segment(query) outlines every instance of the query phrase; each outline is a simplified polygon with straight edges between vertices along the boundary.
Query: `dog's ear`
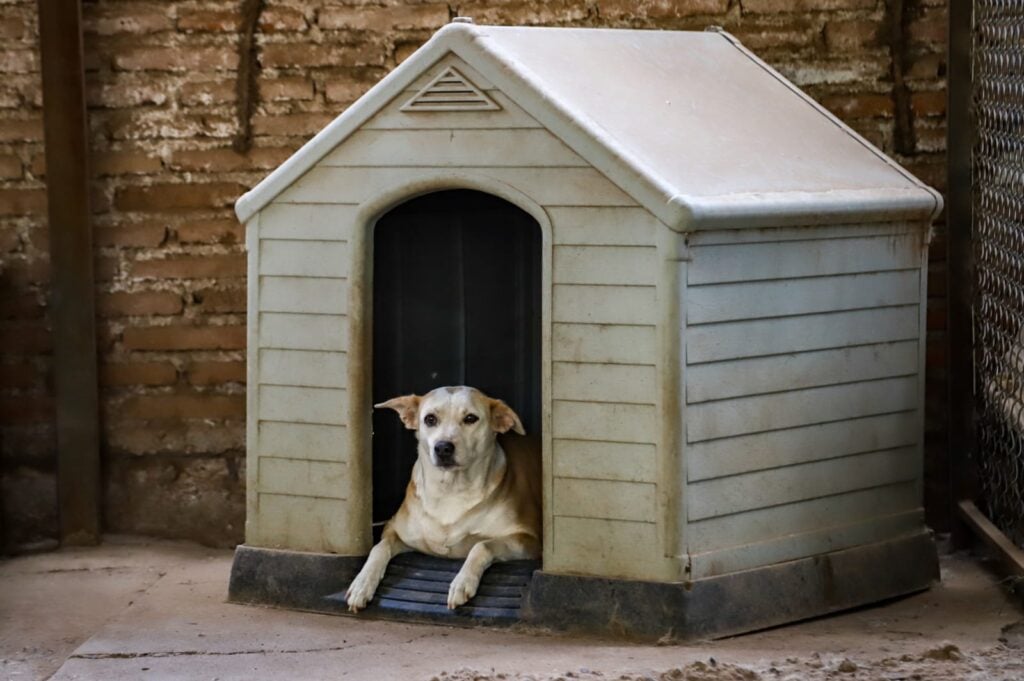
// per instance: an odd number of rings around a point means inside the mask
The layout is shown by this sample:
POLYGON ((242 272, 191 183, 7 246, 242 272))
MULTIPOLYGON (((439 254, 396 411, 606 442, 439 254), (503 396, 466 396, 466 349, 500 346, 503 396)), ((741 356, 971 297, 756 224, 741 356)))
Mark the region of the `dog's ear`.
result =
POLYGON ((421 400, 421 396, 411 394, 394 398, 374 405, 375 408, 389 408, 396 411, 407 429, 416 430, 418 427, 418 411, 421 400))
POLYGON ((490 402, 491 415, 490 416, 490 422, 492 429, 500 433, 505 433, 511 430, 521 435, 525 435, 525 431, 518 415, 502 400, 492 398, 490 402))

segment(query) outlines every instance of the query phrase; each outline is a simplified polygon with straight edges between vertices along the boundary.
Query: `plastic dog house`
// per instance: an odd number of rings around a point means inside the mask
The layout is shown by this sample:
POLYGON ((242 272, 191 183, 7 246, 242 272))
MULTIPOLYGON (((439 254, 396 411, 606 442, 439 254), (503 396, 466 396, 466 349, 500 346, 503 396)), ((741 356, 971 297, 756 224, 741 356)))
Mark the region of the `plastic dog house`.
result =
POLYGON ((544 556, 524 596, 522 619, 544 625, 651 636, 695 637, 743 631, 842 609, 925 588, 937 578, 937 556, 921 510, 927 241, 942 199, 724 33, 496 27, 454 23, 444 28, 236 204, 249 251, 248 508, 245 545, 237 551, 231 586, 232 599, 330 611, 342 608, 323 599, 346 585, 373 543, 373 528, 396 508, 414 448, 411 437, 372 417, 373 401, 446 384, 470 383, 507 400, 544 441, 544 556))

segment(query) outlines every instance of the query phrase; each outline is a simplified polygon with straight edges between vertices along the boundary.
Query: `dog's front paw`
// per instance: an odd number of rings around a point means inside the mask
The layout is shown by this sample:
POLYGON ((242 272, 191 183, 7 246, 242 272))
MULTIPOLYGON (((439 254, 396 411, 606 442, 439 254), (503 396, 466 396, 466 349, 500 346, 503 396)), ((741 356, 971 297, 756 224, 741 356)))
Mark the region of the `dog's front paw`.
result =
POLYGON ((346 601, 350 612, 356 613, 367 605, 374 595, 377 585, 375 581, 360 573, 353 581, 346 592, 346 601))
POLYGON ((447 604, 449 609, 453 609, 468 602, 476 594, 480 580, 479 576, 460 571, 451 583, 449 591, 447 604))

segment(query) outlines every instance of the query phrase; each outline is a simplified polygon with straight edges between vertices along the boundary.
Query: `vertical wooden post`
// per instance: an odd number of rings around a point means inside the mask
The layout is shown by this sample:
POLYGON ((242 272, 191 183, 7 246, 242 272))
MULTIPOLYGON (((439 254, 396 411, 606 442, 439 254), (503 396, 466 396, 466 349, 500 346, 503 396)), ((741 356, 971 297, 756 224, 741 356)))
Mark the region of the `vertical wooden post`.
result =
POLYGON ((99 428, 94 299, 93 256, 89 198, 88 141, 85 96, 80 0, 38 0, 43 98, 47 193, 52 277, 51 290, 58 460, 58 511, 61 541, 66 544, 93 544, 99 540, 100 494, 99 428))
POLYGON ((970 530, 961 519, 957 504, 962 500, 974 498, 974 462, 975 438, 973 374, 974 360, 972 307, 975 287, 972 230, 973 215, 972 152, 975 137, 971 109, 973 92, 972 75, 972 0, 951 2, 949 10, 949 61, 947 107, 948 136, 947 153, 947 230, 948 238, 947 259, 949 279, 948 311, 949 375, 949 436, 951 519, 954 545, 962 547, 973 541, 970 530))

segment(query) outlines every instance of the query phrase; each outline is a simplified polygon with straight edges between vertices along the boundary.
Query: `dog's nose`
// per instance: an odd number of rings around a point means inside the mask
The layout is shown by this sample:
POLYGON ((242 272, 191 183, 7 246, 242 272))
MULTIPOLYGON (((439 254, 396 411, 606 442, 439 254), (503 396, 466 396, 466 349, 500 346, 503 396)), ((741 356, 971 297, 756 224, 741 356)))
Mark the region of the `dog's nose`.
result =
POLYGON ((440 441, 434 444, 434 452, 438 463, 443 464, 452 463, 454 459, 455 449, 455 445, 449 441, 440 441))

